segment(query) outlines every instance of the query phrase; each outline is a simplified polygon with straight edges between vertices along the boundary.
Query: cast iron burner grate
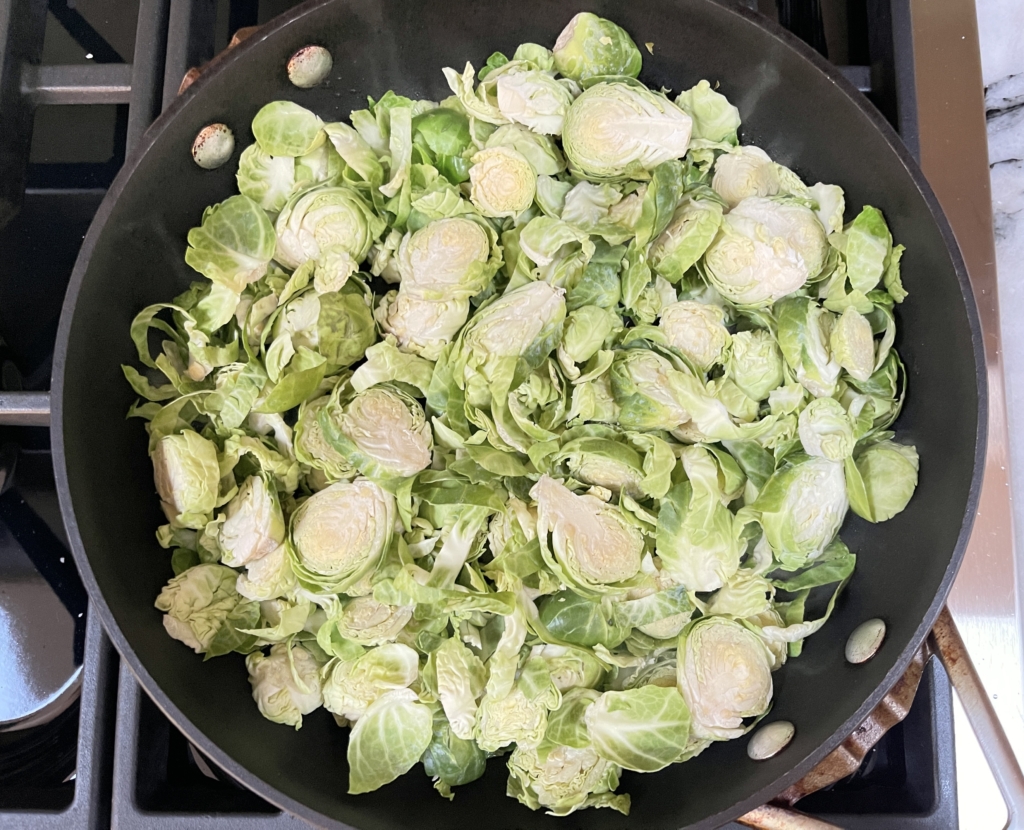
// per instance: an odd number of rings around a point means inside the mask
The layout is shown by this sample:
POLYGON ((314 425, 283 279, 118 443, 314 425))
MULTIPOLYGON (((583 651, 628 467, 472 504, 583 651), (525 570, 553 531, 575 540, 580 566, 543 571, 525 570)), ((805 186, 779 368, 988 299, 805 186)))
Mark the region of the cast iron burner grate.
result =
MULTIPOLYGON (((299 3, 294 0, 123 0, 0 0, 0 109, 4 114, 0 142, 0 272, 0 416, 3 391, 46 391, 62 299, 82 237, 126 153, 161 109, 173 99, 187 70, 209 60, 238 28, 260 24, 299 3), (89 129, 67 130, 51 112, 63 106, 68 117, 92 113, 93 147, 72 147, 89 129), (61 44, 74 56, 38 65, 61 44)), ((238 786, 193 748, 144 694, 114 652, 97 621, 78 616, 76 644, 83 663, 80 699, 47 724, 0 736, 0 829, 37 830, 84 828, 224 830, 308 826, 238 786)), ((907 719, 890 730, 853 775, 801 801, 798 808, 846 828, 957 828, 951 688, 940 664, 930 661, 907 719)), ((898 129, 912 151, 918 148, 908 1, 777 0, 780 22, 843 65, 843 70, 898 129), (837 14, 846 37, 835 40, 837 14)), ((21 412, 20 423, 40 426, 0 426, 0 446, 34 460, 8 483, 6 499, 39 484, 30 473, 49 457, 45 393, 38 407, 21 412)), ((65 554, 66 562, 43 564, 69 610, 77 609, 73 569, 62 539, 39 557, 65 554)), ((0 532, 0 561, 9 551, 3 546, 20 545, 9 532, 0 532)), ((771 0, 747 0, 746 4, 775 13, 771 0)))

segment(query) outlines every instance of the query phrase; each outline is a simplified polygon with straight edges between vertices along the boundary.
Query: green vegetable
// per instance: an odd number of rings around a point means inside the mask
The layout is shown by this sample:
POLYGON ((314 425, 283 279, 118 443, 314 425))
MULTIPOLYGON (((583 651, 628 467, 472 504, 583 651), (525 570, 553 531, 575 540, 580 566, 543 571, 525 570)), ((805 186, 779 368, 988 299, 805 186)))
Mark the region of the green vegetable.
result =
POLYGON ((552 48, 534 42, 443 74, 453 95, 437 102, 387 92, 337 122, 289 101, 272 101, 257 112, 235 176, 239 193, 207 209, 189 234, 185 262, 202 277, 168 301, 140 309, 129 329, 138 362, 121 368, 138 400, 128 413, 145 424, 158 499, 166 518, 155 537, 167 556, 167 583, 155 601, 169 635, 205 657, 243 653, 255 703, 266 719, 297 729, 321 705, 348 734, 349 793, 382 788, 420 763, 443 798, 484 776, 489 756, 504 755, 510 798, 558 817, 601 806, 628 814, 630 796, 616 792, 623 771, 654 772, 750 730, 771 706, 774 673, 827 622, 858 558, 838 537, 848 510, 874 523, 905 510, 918 481, 919 455, 895 434, 909 376, 895 348, 904 256, 879 210, 865 205, 846 222, 846 196, 837 184, 806 183, 758 147, 740 144, 740 112, 704 80, 673 98, 639 80, 642 53, 618 25, 584 11, 571 20, 552 48))

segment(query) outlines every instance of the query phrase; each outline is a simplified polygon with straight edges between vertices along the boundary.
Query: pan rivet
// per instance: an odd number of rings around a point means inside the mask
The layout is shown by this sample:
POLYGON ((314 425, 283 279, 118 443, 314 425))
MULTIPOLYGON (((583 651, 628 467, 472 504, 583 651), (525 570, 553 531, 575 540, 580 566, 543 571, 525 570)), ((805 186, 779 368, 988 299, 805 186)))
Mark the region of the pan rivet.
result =
POLYGON ((863 623, 856 628, 849 637, 845 649, 845 659, 852 664, 858 664, 866 662, 876 654, 884 641, 886 632, 886 625, 884 621, 876 617, 863 623))
POLYGON ((776 721, 761 727, 753 735, 748 743, 747 754, 752 760, 759 761, 768 759, 778 754, 791 742, 795 733, 795 727, 790 721, 776 721))
POLYGON ((301 48, 291 56, 287 65, 287 70, 290 81, 296 86, 303 89, 313 87, 324 81, 332 69, 333 61, 330 53, 325 47, 312 45, 301 48))
POLYGON ((224 164, 232 155, 234 148, 234 137, 232 131, 225 125, 221 123, 215 123, 207 126, 200 130, 195 139, 192 146, 192 156, 197 165, 205 169, 214 169, 224 164))

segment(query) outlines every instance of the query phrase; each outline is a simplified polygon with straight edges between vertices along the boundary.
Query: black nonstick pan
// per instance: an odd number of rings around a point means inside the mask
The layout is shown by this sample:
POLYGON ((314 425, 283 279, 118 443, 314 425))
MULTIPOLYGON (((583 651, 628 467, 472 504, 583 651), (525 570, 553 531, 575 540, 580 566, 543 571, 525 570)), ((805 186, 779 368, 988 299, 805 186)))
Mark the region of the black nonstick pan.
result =
POLYGON ((183 261, 187 230, 198 224, 204 207, 232 194, 238 154, 250 141, 252 116, 268 101, 287 97, 335 121, 387 90, 438 101, 449 94, 440 68, 482 62, 495 50, 510 52, 523 40, 550 44, 579 6, 548 0, 489 2, 466 0, 315 0, 261 29, 200 77, 153 125, 110 189, 82 246, 64 306, 53 373, 53 441, 59 491, 70 539, 92 606, 146 692, 193 743, 239 781, 277 805, 319 824, 382 830, 393 828, 712 828, 768 800, 808 771, 858 725, 903 672, 941 610, 965 549, 980 489, 986 405, 980 329, 967 276, 951 231, 919 169, 887 123, 832 67, 794 39, 744 10, 708 0, 594 1, 584 8, 616 20, 640 43, 654 43, 640 78, 652 87, 687 88, 703 78, 718 84, 743 115, 742 142, 757 144, 808 182, 835 182, 845 189, 849 217, 867 203, 883 209, 895 238, 907 246, 902 273, 911 298, 900 307, 897 346, 908 368, 908 396, 898 427, 901 439, 916 444, 921 458, 921 485, 906 511, 880 526, 849 517, 842 537, 858 555, 858 568, 828 624, 775 677, 777 698, 771 717, 794 722, 797 736, 785 751, 765 762, 750 761, 743 740, 717 744, 693 761, 650 775, 625 774, 621 789, 633 797, 629 819, 605 809, 558 819, 530 811, 505 797, 506 769, 495 759, 482 780, 459 790, 453 803, 438 797, 425 774, 411 774, 371 795, 347 796, 346 730, 338 729, 321 709, 297 732, 263 719, 256 707, 238 654, 206 662, 166 635, 152 601, 170 575, 168 557, 153 538, 161 519, 141 424, 124 416, 134 397, 119 368, 134 357, 128 326, 140 308, 176 295, 198 276, 183 261), (327 47, 335 60, 329 81, 306 91, 292 86, 285 71, 289 56, 310 43, 327 47), (235 157, 214 171, 195 165, 189 151, 199 129, 215 121, 229 125, 236 135, 235 157), (862 621, 884 618, 889 634, 875 659, 855 667, 844 660, 845 639, 862 621))

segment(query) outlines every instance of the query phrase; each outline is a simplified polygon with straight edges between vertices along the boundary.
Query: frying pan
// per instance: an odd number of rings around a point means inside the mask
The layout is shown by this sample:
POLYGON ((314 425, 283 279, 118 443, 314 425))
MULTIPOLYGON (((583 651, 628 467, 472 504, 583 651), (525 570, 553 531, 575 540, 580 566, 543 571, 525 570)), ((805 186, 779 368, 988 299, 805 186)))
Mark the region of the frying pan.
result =
POLYGON ((858 568, 828 624, 775 676, 776 698, 771 718, 794 722, 797 736, 784 752, 763 763, 747 759, 744 740, 716 744, 695 760, 653 775, 625 774, 620 788, 634 797, 629 819, 605 809, 556 820, 505 798, 505 764, 493 759, 483 779, 459 790, 452 804, 436 796, 427 777, 415 771, 374 794, 347 796, 346 736, 321 709, 297 732, 263 719, 252 700, 241 656, 233 655, 206 663, 166 635, 152 601, 171 574, 166 554, 153 539, 161 519, 141 424, 123 417, 134 398, 118 367, 134 358, 128 326, 141 307, 172 297, 197 277, 183 262, 187 230, 198 224, 203 208, 232 194, 238 152, 251 141, 250 119, 270 99, 289 98, 334 121, 388 89, 435 101, 448 95, 440 67, 483 62, 495 49, 509 53, 523 40, 551 44, 577 7, 553 0, 488 3, 471 0, 313 0, 258 31, 193 84, 154 124, 109 191, 82 246, 65 303, 55 355, 53 436, 58 486, 69 537, 93 605, 122 656, 148 694, 186 736, 232 776, 270 801, 317 824, 372 829, 487 826, 493 828, 712 828, 763 803, 806 773, 858 725, 903 672, 942 608, 967 542, 980 490, 986 417, 985 378, 979 323, 964 265, 946 221, 920 171, 891 128, 837 72, 796 40, 746 11, 707 0, 587 3, 589 10, 616 20, 640 43, 654 43, 641 77, 650 86, 680 90, 706 77, 737 105, 743 118, 742 141, 760 146, 807 181, 836 182, 845 189, 849 216, 868 203, 884 210, 895 238, 907 246, 902 274, 911 296, 899 309, 898 349, 907 366, 909 393, 898 427, 900 439, 916 445, 921 457, 921 484, 905 512, 879 526, 849 517, 841 535, 858 556, 858 568), (202 126, 223 122, 236 133, 236 155, 218 170, 201 170, 190 158, 191 143, 202 126), (289 84, 285 64, 296 49, 320 43, 333 53, 334 67, 327 83, 302 91, 289 84), (889 635, 874 660, 854 667, 844 660, 844 642, 858 624, 875 616, 886 620, 889 635))

